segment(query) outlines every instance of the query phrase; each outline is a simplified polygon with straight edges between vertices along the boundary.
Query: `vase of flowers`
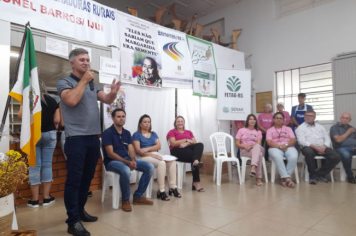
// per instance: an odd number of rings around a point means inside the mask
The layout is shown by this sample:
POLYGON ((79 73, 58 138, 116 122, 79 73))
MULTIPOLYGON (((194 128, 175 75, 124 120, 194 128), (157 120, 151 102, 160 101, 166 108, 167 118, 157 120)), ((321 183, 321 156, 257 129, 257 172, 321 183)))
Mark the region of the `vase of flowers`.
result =
POLYGON ((14 198, 13 194, 16 190, 19 185, 23 183, 23 181, 27 176, 27 166, 25 160, 19 152, 11 150, 4 154, 0 152, 0 236, 10 235, 11 233, 13 216, 14 206, 14 198))

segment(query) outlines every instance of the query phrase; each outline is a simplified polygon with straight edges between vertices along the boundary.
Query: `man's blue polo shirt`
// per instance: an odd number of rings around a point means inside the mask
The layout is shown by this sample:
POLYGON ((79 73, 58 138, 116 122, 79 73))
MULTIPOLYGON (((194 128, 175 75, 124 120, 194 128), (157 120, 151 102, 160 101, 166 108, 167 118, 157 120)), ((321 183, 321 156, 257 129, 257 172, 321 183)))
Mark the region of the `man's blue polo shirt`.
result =
POLYGON ((131 133, 127 130, 123 128, 121 134, 117 132, 117 131, 114 125, 111 126, 111 127, 105 130, 102 134, 102 142, 104 158, 104 165, 107 166, 113 159, 109 158, 104 147, 109 145, 113 146, 113 151, 121 157, 125 159, 130 161, 128 145, 132 144, 132 140, 131 133))

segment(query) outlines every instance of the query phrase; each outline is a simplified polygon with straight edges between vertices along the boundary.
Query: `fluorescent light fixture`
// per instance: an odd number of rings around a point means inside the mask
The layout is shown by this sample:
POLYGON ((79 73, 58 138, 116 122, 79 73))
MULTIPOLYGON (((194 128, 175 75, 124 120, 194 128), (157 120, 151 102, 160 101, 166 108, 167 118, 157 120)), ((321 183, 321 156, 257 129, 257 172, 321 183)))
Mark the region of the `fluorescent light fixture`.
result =
POLYGON ((10 55, 12 57, 18 57, 20 55, 17 53, 11 52, 10 55))

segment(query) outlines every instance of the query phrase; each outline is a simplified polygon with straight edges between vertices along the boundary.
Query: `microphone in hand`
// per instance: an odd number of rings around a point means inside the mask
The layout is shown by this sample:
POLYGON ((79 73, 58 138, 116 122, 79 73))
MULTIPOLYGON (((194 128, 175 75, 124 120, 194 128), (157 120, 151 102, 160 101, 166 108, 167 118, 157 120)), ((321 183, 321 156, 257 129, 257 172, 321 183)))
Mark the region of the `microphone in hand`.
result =
MULTIPOLYGON (((94 91, 94 79, 93 79, 89 82, 90 90, 93 91, 94 91)), ((87 70, 91 69, 89 68, 91 67, 87 67, 87 70)))

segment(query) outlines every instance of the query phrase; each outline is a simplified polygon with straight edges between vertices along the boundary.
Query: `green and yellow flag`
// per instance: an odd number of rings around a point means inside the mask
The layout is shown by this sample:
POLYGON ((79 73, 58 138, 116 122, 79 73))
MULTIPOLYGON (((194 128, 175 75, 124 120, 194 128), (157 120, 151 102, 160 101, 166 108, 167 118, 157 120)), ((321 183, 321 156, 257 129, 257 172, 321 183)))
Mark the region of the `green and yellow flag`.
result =
POLYGON ((30 166, 34 167, 36 163, 36 145, 41 137, 41 101, 38 74, 35 53, 34 43, 30 27, 26 27, 26 36, 24 48, 21 57, 17 81, 9 95, 22 103, 22 124, 20 142, 21 150, 28 155, 28 162, 30 166))

